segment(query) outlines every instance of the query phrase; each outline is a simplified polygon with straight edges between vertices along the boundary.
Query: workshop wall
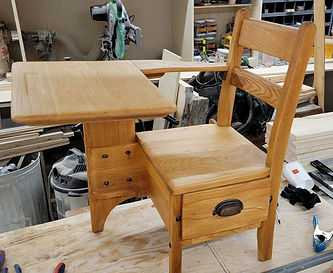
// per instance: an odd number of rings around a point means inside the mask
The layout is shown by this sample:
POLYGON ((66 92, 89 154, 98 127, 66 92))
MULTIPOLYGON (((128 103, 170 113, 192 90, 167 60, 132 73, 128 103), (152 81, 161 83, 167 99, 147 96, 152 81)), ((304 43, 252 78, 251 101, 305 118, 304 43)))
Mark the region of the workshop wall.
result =
MULTIPOLYGON (((70 36, 80 50, 86 54, 90 49, 103 31, 105 23, 93 21, 90 16, 90 5, 106 4, 107 0, 59 0, 55 1, 31 0, 27 1, 23 0, 16 0, 22 30, 50 29, 62 32, 70 36)), ((135 14, 135 19, 134 24, 141 27, 143 35, 143 44, 138 48, 132 43, 125 55, 125 59, 157 59, 161 58, 163 47, 173 51, 174 47, 173 42, 171 18, 172 18, 171 2, 164 0, 122 0, 123 3, 129 15, 135 14)), ((5 21, 11 31, 16 29, 13 15, 10 0, 1 0, 0 7, 0 19, 5 21)), ((9 48, 12 59, 17 60, 21 59, 18 42, 12 42, 9 48)), ((56 42, 54 46, 58 58, 63 58, 63 56, 68 56, 66 49, 56 42)), ((28 60, 36 60, 37 57, 32 47, 25 44, 28 60)))

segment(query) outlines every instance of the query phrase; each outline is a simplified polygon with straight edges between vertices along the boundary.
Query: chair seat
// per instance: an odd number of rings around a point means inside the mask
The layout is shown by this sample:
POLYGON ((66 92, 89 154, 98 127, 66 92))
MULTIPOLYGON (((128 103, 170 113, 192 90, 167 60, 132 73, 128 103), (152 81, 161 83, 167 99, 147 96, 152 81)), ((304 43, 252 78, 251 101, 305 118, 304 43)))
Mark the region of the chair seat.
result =
POLYGON ((158 173, 174 194, 181 194, 216 187, 244 182, 256 179, 264 178, 269 175, 270 169, 265 165, 266 155, 262 151, 231 127, 221 127, 215 124, 203 125, 148 132, 137 133, 137 139, 147 156, 158 173))

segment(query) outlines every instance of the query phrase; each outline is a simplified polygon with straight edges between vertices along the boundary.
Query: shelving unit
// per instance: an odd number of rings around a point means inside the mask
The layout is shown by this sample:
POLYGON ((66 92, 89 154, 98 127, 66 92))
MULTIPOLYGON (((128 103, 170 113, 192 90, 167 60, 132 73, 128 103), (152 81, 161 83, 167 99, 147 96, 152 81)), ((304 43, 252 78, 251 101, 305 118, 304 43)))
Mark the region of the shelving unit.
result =
MULTIPOLYGON (((219 44, 221 39, 221 35, 227 33, 227 24, 232 22, 236 14, 239 9, 245 8, 249 10, 252 18, 261 19, 262 0, 251 0, 250 4, 216 4, 204 6, 194 6, 194 20, 198 19, 202 19, 211 18, 215 19, 217 26, 217 33, 214 42, 219 44)), ((194 34, 192 34, 192 39, 194 39, 194 34)))
POLYGON ((245 8, 250 7, 253 5, 251 4, 220 4, 222 5, 217 5, 199 6, 194 6, 194 10, 195 14, 201 13, 204 12, 211 12, 209 11, 216 13, 217 11, 221 11, 225 9, 236 8, 245 8))
MULTIPOLYGON (((296 26, 300 25, 303 21, 314 21, 314 0, 263 0, 262 11, 262 20, 283 24, 287 25, 296 26)), ((331 36, 332 27, 333 19, 333 0, 326 0, 325 3, 326 7, 325 14, 325 35, 331 36)))

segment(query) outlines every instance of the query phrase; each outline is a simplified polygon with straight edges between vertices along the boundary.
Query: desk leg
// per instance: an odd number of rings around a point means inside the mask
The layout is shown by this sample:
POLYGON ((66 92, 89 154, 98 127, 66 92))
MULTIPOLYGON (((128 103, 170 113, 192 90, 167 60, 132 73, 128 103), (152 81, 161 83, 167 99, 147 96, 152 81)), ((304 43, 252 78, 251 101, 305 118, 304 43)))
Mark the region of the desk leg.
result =
POLYGON ((84 130, 85 148, 87 164, 89 195, 92 231, 99 232, 103 230, 105 221, 112 209, 123 201, 132 197, 137 197, 146 196, 146 190, 141 175, 143 169, 142 162, 142 151, 135 139, 135 125, 134 120, 126 120, 122 121, 90 122, 84 123, 84 130))

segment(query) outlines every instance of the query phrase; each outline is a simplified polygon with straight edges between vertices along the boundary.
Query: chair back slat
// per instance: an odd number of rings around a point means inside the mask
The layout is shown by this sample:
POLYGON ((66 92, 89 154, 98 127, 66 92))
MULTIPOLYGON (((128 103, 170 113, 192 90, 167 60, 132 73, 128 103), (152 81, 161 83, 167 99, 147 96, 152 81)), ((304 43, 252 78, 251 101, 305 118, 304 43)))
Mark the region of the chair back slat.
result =
POLYGON ((296 44, 298 30, 295 28, 263 21, 260 21, 252 19, 245 19, 243 21, 238 43, 240 45, 244 47, 259 51, 286 61, 291 62, 296 44))
POLYGON ((231 84, 243 90, 245 90, 252 95, 257 97, 264 101, 275 108, 277 107, 280 95, 282 91, 282 87, 279 85, 266 79, 255 74, 244 70, 239 67, 234 67, 231 73, 231 84))
POLYGON ((217 123, 220 126, 230 126, 232 118, 234 100, 236 87, 240 88, 261 99, 277 109, 273 127, 271 132, 266 161, 266 165, 271 167, 271 174, 276 180, 277 184, 273 186, 274 190, 278 191, 278 184, 292 123, 295 113, 308 61, 311 54, 313 44, 316 31, 316 27, 313 23, 307 22, 303 23, 299 29, 288 27, 282 25, 250 19, 248 10, 240 9, 237 14, 228 59, 228 72, 227 76, 223 82, 218 106, 217 123), (289 66, 284 83, 283 87, 250 72, 240 68, 241 56, 244 47, 262 52, 289 62, 289 66))

